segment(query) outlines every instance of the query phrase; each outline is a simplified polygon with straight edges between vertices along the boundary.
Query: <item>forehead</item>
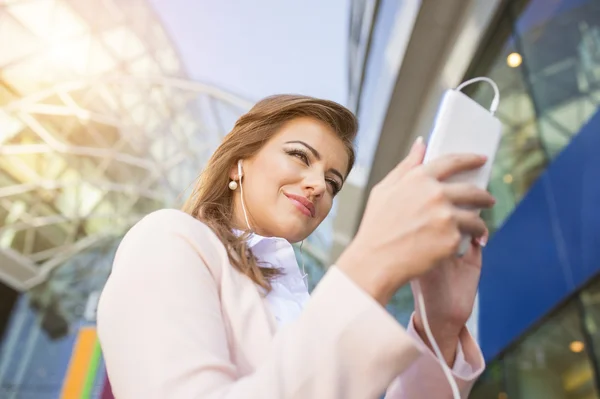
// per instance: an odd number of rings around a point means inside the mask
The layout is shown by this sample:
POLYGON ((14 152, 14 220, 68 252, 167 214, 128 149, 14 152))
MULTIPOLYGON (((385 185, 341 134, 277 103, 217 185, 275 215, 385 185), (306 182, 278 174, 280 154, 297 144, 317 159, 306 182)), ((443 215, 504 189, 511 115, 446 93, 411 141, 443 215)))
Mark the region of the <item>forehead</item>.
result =
POLYGON ((319 152, 323 161, 329 166, 337 169, 345 175, 349 160, 348 153, 346 146, 333 129, 325 123, 313 118, 307 117, 300 117, 287 122, 282 126, 277 134, 271 139, 269 144, 278 145, 282 145, 289 141, 302 141, 309 145, 319 152))

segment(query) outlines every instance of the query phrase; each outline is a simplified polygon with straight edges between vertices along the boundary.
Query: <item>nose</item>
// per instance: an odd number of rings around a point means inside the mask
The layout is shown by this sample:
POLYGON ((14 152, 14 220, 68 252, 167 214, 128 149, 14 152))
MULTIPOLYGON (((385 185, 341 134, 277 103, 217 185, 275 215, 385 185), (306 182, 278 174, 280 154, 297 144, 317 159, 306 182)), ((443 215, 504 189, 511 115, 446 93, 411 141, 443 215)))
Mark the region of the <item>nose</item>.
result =
POLYGON ((303 183, 304 189, 308 194, 316 199, 323 196, 327 189, 327 184, 325 180, 324 174, 317 171, 313 171, 306 176, 303 183))

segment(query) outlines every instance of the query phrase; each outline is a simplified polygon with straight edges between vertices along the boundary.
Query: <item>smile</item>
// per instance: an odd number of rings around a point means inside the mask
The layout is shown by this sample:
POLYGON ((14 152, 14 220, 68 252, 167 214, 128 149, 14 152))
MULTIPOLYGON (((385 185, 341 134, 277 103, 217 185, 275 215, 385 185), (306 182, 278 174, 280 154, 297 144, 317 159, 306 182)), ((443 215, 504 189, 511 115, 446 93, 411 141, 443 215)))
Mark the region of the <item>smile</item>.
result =
POLYGON ((309 217, 315 217, 315 208, 312 202, 306 198, 302 196, 298 196, 293 194, 283 193, 294 205, 299 210, 304 214, 309 217))

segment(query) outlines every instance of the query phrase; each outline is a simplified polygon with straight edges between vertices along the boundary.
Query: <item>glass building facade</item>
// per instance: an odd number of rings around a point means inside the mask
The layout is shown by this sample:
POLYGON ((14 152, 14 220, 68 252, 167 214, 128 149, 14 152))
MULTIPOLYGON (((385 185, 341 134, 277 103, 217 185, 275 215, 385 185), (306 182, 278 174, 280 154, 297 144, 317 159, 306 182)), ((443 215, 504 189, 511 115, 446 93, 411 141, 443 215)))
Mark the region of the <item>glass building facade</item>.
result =
POLYGON ((568 399, 593 399, 600 398, 600 376, 598 367, 600 359, 600 281, 598 277, 545 317, 534 327, 489 364, 485 373, 476 384, 471 397, 477 399, 497 398, 568 399))
MULTIPOLYGON (((587 219, 596 218, 585 204, 597 194, 585 188, 586 182, 600 181, 600 170, 582 155, 577 160, 574 151, 585 152, 575 138, 589 141, 598 134, 596 118, 600 106, 600 2, 593 0, 513 0, 505 3, 473 63, 468 76, 489 76, 497 82, 501 92, 500 106, 497 115, 505 127, 489 190, 499 199, 494 209, 484 214, 493 234, 487 255, 481 292, 488 295, 482 304, 481 323, 484 352, 488 353, 488 369, 474 388, 472 398, 585 399, 600 398, 600 324, 598 304, 600 285, 599 271, 600 260, 592 249, 600 243, 598 227, 588 230, 587 219), (519 246, 518 239, 529 243, 519 246), (524 247, 525 256, 518 252, 524 247), (572 185, 577 188, 569 194, 572 185), (547 237, 541 233, 550 230, 547 237), (571 167, 579 162, 580 168, 571 167), (585 180, 582 187, 576 184, 585 180)), ((488 107, 494 93, 484 84, 469 89, 468 94, 488 107)))
POLYGON ((0 328, 0 397, 8 399, 80 398, 99 397, 104 389, 104 372, 94 329, 96 301, 110 270, 117 243, 130 226, 146 214, 158 208, 179 207, 210 154, 240 114, 249 108, 252 103, 215 87, 187 80, 186 70, 174 46, 146 0, 105 1, 63 0, 4 0, 0 2, 0 328))
MULTIPOLYGON (((402 1, 392 0, 378 0, 374 1, 352 0, 350 24, 349 63, 349 105, 360 121, 360 127, 356 141, 357 159, 349 180, 355 179, 358 184, 365 185, 373 162, 382 126, 397 76, 398 70, 394 63, 394 38, 398 36, 397 25, 401 15, 404 11, 402 1)), ((407 326, 414 307, 413 296, 409 285, 399 290, 390 301, 386 308, 401 324, 407 326)))
MULTIPOLYGON (((494 230, 498 228, 519 202, 539 176, 597 110, 600 91, 600 3, 591 0, 531 1, 513 0, 507 2, 492 30, 493 34, 482 47, 469 73, 472 76, 488 76, 498 84, 501 92, 500 106, 496 115, 504 125, 503 135, 489 188, 499 201, 496 207, 485 215, 489 226, 494 230)), ((491 88, 484 84, 469 86, 467 93, 488 108, 493 96, 491 88)))

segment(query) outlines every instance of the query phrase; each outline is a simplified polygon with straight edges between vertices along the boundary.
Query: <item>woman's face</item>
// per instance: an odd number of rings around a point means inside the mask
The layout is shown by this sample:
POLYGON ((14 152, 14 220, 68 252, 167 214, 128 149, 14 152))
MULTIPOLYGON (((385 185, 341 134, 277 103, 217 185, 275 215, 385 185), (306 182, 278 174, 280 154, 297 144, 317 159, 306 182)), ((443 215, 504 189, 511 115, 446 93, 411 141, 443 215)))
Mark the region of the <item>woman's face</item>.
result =
MULTIPOLYGON (((251 229, 259 235, 280 237, 292 242, 298 242, 310 235, 329 213, 334 197, 342 187, 349 160, 346 147, 342 141, 328 125, 310 117, 300 117, 287 122, 253 157, 243 160, 242 166, 244 198, 251 229)), ((246 227, 240 200, 240 189, 237 188, 234 204, 235 225, 246 227)), ((231 169, 230 178, 237 178, 237 166, 231 169)))

